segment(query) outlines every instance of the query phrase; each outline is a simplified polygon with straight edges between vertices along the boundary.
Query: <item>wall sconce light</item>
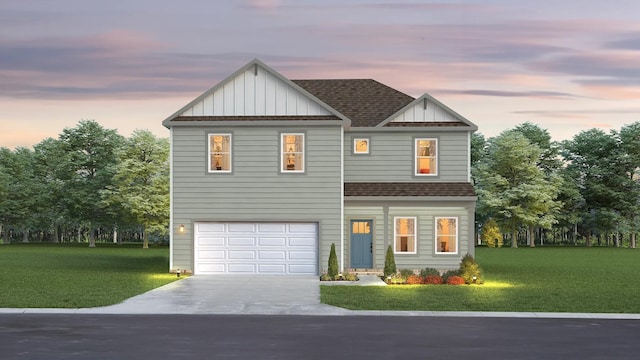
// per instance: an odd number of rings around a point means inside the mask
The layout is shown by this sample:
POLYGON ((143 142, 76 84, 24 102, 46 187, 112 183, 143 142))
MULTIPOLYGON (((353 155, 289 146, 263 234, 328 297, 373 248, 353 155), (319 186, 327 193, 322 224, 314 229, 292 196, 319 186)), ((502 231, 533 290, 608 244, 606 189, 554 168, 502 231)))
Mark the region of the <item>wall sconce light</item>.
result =
POLYGON ((178 231, 181 233, 184 233, 185 231, 185 227, 182 223, 179 227, 178 231))
POLYGON ((177 269, 176 272, 177 277, 179 278, 181 273, 181 270, 179 269, 177 269))

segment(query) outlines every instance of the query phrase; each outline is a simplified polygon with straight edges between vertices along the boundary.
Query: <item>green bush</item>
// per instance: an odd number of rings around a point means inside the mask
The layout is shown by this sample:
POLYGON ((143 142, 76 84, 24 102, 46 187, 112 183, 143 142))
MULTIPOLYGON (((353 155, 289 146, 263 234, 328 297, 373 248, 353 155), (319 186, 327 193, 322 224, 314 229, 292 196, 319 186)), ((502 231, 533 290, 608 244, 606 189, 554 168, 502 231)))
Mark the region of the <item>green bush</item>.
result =
POLYGON ((384 268, 383 274, 386 279, 389 276, 393 275, 397 272, 395 261, 393 250, 391 245, 389 245, 386 254, 384 268))
POLYGON ((439 276, 440 274, 440 273, 437 269, 428 267, 426 268, 421 270, 419 275, 423 277, 432 276, 439 276))
POLYGON ((335 243, 332 243, 329 257, 328 262, 328 276, 335 279, 337 277, 338 273, 338 264, 335 247, 335 243))
POLYGON ((481 282, 480 269, 479 264, 475 260, 470 254, 466 254, 462 259, 460 265, 460 275, 464 280, 468 284, 477 283, 481 282))
POLYGON ((412 275, 415 275, 414 271, 409 269, 402 269, 398 271, 400 272, 399 273, 406 278, 407 278, 412 275))
POLYGON ((323 281, 332 281, 333 279, 332 277, 325 273, 324 273, 320 276, 320 280, 323 281))
POLYGON ((355 273, 346 273, 348 274, 344 274, 343 279, 346 281, 358 281, 359 279, 355 273))
POLYGON ((457 269, 453 270, 449 270, 445 272, 442 276, 444 283, 446 283, 449 277, 456 276, 460 276, 460 271, 457 269))
POLYGON ((388 278, 386 280, 388 284, 406 284, 407 280, 407 278, 401 274, 399 273, 394 273, 388 278))

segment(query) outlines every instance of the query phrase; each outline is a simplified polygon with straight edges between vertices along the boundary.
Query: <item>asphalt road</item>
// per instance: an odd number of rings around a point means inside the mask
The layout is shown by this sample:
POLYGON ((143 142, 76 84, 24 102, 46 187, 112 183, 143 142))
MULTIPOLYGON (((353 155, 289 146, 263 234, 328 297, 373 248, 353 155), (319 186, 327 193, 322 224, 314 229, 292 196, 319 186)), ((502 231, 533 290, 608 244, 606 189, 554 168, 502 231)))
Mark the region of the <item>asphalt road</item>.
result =
POLYGON ((637 359, 640 355, 640 320, 562 319, 482 318, 443 317, 278 316, 152 315, 2 314, 0 318, 0 360, 25 359, 155 359, 360 359, 582 359, 637 359))

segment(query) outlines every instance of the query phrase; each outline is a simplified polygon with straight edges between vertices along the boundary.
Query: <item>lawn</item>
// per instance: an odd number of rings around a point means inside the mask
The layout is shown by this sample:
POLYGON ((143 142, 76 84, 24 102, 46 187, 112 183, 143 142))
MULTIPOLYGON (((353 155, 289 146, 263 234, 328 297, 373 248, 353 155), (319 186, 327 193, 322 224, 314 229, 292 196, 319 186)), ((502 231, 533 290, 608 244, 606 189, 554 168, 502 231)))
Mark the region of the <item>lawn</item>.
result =
POLYGON ((323 303, 350 309, 365 310, 480 311, 557 312, 630 313, 640 313, 640 302, 638 296, 640 289, 640 250, 616 248, 595 248, 539 247, 537 248, 502 249, 476 248, 476 258, 483 271, 484 285, 464 285, 460 286, 438 285, 399 285, 383 287, 365 287, 321 286, 321 299, 323 303))
POLYGON ((86 244, 71 245, 67 244, 14 244, 0 246, 0 263, 2 267, 0 274, 0 308, 30 308, 34 307, 63 308, 93 307, 114 304, 133 296, 174 281, 177 276, 168 274, 168 264, 169 252, 167 247, 142 249, 140 245, 106 245, 100 244, 95 248, 88 248, 86 244))

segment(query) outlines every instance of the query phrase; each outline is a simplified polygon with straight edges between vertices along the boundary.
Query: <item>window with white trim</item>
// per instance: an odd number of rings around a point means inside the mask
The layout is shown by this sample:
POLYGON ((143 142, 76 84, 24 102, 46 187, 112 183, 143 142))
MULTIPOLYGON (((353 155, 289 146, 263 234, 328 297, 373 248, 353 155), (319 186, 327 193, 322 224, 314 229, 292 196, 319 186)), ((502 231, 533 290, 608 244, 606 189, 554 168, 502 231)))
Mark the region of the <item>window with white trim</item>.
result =
POLYGON ((369 138, 354 138, 353 141, 353 153, 356 154, 369 154, 370 140, 369 138))
POLYGON ((454 217, 436 217, 435 221, 436 223, 436 253, 440 253, 457 254, 458 250, 458 218, 454 217))
POLYGON ((438 171, 437 165, 437 139, 423 138, 415 139, 415 175, 422 176, 437 175, 438 171))
POLYGON ((231 172, 231 148, 232 134, 208 134, 208 172, 213 173, 227 173, 231 172))
POLYGON ((416 254, 417 240, 416 217, 394 217, 394 253, 401 254, 416 254))
POLYGON ((283 133, 281 136, 281 172, 304 172, 304 133, 283 133))

